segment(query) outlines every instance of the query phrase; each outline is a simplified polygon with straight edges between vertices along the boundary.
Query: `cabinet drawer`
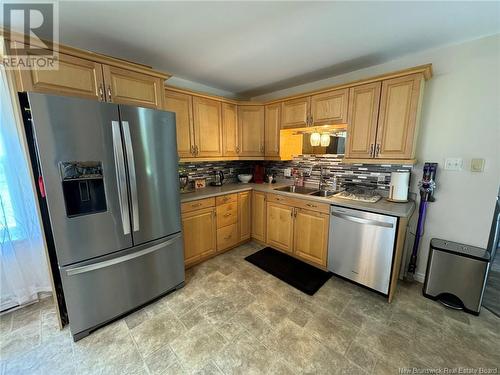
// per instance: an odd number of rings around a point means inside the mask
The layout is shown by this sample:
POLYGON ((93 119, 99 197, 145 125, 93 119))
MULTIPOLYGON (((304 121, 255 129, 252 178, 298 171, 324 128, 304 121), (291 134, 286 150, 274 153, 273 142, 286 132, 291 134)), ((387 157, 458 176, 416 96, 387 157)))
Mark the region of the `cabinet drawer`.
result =
POLYGON ((297 199, 296 199, 282 195, 272 194, 268 194, 267 197, 268 202, 273 202, 292 206, 296 205, 297 201, 297 199))
POLYGON ((227 204, 220 205, 216 207, 217 213, 217 228, 221 228, 225 226, 237 223, 238 213, 237 207, 237 203, 225 203, 227 204))
POLYGON ((296 207, 317 212, 325 213, 329 214, 330 206, 331 205, 325 204, 303 199, 297 199, 294 204, 296 207))
POLYGON ((181 213, 191 212, 192 211, 205 208, 214 207, 215 205, 215 198, 205 198, 207 199, 202 199, 194 201, 189 202, 185 202, 181 204, 181 213))
POLYGON ((238 243, 238 230, 236 223, 217 229, 217 251, 221 251, 233 246, 238 243))
POLYGON ((236 203, 237 201, 237 194, 229 194, 225 195, 216 197, 216 205, 218 206, 222 204, 231 203, 236 203))

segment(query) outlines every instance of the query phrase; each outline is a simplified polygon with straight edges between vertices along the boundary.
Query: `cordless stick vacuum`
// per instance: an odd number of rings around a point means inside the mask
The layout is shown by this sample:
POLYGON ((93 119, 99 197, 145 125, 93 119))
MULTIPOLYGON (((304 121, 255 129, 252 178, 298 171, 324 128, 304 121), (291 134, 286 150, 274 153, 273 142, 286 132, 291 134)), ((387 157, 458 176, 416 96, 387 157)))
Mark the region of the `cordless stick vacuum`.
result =
POLYGON ((408 267, 408 278, 413 279, 417 264, 417 256, 419 247, 420 239, 422 235, 428 202, 433 202, 434 200, 433 193, 436 186, 435 180, 437 167, 438 163, 433 163, 425 162, 423 169, 423 174, 422 178, 419 182, 418 185, 420 192, 420 196, 419 213, 414 243, 410 260, 408 267))

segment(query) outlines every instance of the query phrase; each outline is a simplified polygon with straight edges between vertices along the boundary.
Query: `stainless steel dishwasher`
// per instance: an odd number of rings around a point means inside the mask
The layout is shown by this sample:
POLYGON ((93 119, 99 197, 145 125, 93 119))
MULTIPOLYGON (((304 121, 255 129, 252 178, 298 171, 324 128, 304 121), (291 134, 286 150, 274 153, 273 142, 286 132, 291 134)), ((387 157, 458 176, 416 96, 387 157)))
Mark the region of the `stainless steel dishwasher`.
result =
POLYGON ((353 209, 331 206, 330 213, 329 241, 328 252, 328 268, 331 272, 388 295, 395 240, 397 221, 397 217, 371 213, 353 209))

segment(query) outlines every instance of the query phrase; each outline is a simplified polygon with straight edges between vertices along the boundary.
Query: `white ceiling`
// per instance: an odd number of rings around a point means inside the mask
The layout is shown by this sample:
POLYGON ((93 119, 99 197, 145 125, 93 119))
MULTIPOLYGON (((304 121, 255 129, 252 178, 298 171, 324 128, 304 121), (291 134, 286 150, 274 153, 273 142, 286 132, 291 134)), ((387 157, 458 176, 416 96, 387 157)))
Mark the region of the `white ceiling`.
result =
POLYGON ((390 60, 408 53, 500 32, 500 2, 164 2, 134 2, 101 1, 97 2, 61 2, 59 7, 60 17, 60 39, 63 43, 147 64, 182 78, 248 97, 355 70, 390 60))

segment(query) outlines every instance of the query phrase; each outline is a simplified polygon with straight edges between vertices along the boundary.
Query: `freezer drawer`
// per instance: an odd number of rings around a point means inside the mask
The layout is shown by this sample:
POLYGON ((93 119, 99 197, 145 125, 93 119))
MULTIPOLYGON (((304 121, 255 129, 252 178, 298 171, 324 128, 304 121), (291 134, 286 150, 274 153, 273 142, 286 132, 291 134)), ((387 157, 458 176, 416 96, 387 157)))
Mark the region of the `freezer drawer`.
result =
POLYGON ((328 261, 328 269, 334 273, 388 295, 393 254, 394 249, 397 218, 389 216, 332 206, 330 211, 331 215, 329 234, 328 261))
POLYGON ((117 253, 112 256, 101 257, 96 261, 83 262, 73 266, 61 268, 62 281, 68 312, 71 332, 76 340, 86 336, 92 329, 149 301, 175 288, 184 282, 184 267, 182 237, 179 233, 165 239, 117 253))

